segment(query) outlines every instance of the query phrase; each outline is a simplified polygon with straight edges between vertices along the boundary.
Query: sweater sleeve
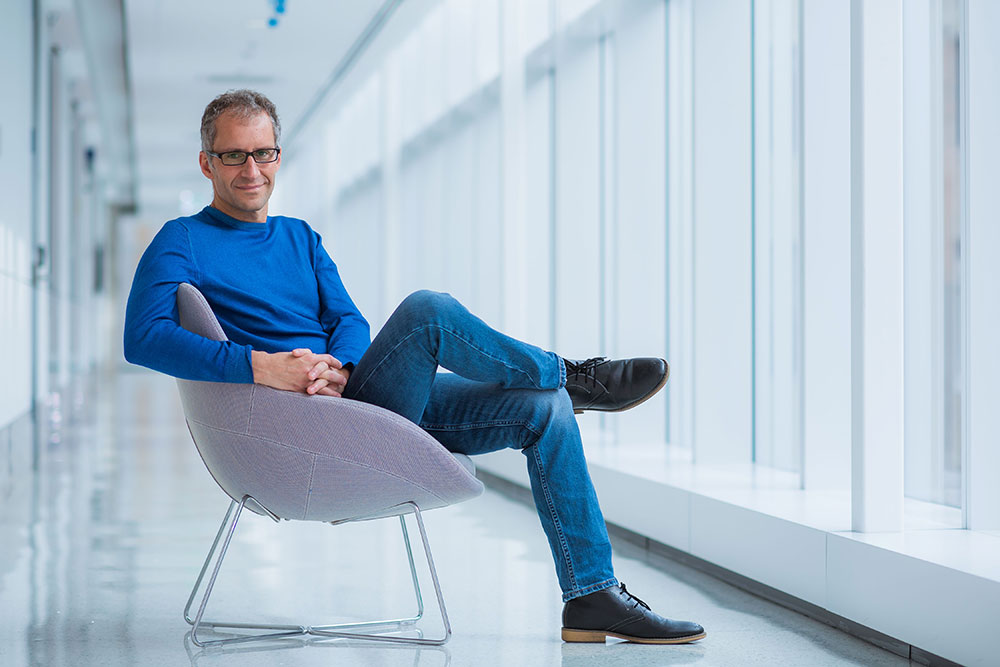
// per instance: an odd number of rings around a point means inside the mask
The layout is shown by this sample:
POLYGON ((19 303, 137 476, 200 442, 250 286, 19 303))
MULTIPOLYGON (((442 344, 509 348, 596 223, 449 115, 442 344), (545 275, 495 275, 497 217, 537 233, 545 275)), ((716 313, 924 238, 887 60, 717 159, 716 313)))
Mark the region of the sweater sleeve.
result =
POLYGON ((320 238, 317 233, 314 259, 319 291, 321 312, 320 319, 323 328, 328 334, 327 352, 345 364, 357 364, 370 344, 370 327, 348 294, 335 264, 323 246, 320 238))
POLYGON ((127 361, 183 379, 239 383, 253 383, 253 374, 250 359, 251 347, 228 341, 213 341, 188 331, 180 326, 176 300, 177 285, 186 281, 198 288, 200 275, 193 257, 188 230, 181 222, 174 220, 165 224, 143 254, 135 274, 127 303, 124 333, 124 353, 127 361))

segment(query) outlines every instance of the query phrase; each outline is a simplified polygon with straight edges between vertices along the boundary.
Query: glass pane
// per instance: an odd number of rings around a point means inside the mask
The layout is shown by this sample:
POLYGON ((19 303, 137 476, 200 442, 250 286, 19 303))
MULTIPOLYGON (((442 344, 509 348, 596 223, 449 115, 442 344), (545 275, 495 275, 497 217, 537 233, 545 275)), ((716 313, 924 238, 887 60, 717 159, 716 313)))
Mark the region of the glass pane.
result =
POLYGON ((802 362, 801 147, 801 61, 798 0, 762 0, 754 4, 754 356, 754 392, 755 398, 754 461, 793 472, 801 469, 802 362))
POLYGON ((963 353, 964 323, 962 303, 963 282, 962 185, 963 179, 961 134, 962 96, 961 65, 963 0, 944 0, 943 5, 942 75, 943 119, 944 126, 942 151, 943 185, 944 319, 944 441, 942 502, 949 505, 961 506, 961 476, 964 385, 963 353))
POLYGON ((904 162, 905 264, 905 493, 909 498, 956 507, 961 507, 964 385, 963 239, 964 179, 962 134, 963 98, 962 64, 964 45, 963 24, 964 0, 936 0, 904 6, 904 162))

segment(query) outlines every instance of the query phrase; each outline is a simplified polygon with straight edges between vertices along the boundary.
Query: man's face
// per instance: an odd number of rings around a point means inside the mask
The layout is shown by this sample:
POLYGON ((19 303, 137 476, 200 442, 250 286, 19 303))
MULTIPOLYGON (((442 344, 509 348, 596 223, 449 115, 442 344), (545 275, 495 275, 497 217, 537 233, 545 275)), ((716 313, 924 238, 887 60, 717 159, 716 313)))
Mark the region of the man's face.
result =
MULTIPOLYGON (((250 222, 266 222, 268 201, 274 186, 274 177, 280 165, 280 154, 276 162, 257 164, 250 155, 244 164, 236 166, 224 166, 220 159, 201 152, 199 158, 202 173, 213 182, 214 196, 212 206, 237 219, 250 222)), ((216 121, 216 136, 212 152, 219 153, 234 151, 250 152, 263 148, 272 148, 276 146, 271 118, 264 112, 248 120, 241 119, 230 113, 223 113, 216 121)))

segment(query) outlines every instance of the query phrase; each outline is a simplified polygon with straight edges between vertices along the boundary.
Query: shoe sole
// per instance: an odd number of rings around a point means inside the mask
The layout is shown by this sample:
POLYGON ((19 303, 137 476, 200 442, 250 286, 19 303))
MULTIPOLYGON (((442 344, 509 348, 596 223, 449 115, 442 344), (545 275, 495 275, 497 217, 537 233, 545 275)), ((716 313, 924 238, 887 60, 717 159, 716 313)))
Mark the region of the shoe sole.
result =
POLYGON ((573 643, 605 643, 607 636, 625 640, 629 642, 644 644, 680 644, 693 642, 705 638, 707 633, 701 633, 697 635, 686 636, 675 638, 648 638, 636 637, 613 632, 562 628, 561 637, 564 642, 573 643))
POLYGON ((611 410, 604 410, 596 408, 574 409, 574 414, 581 414, 586 411, 605 412, 609 413, 622 412, 638 406, 647 401, 657 394, 666 384, 670 375, 670 367, 667 361, 663 360, 666 367, 666 371, 660 383, 642 398, 635 402, 625 406, 611 410))

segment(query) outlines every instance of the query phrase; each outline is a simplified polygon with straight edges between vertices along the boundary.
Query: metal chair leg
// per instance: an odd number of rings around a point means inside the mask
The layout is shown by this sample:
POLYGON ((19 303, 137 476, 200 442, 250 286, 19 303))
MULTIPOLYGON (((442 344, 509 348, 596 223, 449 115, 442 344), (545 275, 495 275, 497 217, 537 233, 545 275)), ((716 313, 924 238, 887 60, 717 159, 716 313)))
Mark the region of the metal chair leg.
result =
POLYGON ((400 627, 413 624, 422 617, 424 608, 411 547, 403 514, 399 517, 402 525, 405 543, 418 604, 418 614, 413 618, 307 627, 308 634, 321 637, 332 637, 401 644, 430 645, 442 645, 450 639, 452 632, 437 574, 419 507, 415 503, 406 502, 412 509, 416 519, 437 599, 445 632, 443 637, 436 639, 385 636, 380 634, 370 634, 344 631, 354 628, 385 626, 395 626, 400 627))
MULTIPOLYGON (((192 625, 191 638, 194 644, 201 647, 226 645, 241 642, 300 636, 307 633, 307 627, 298 625, 258 624, 221 621, 202 621, 204 612, 242 511, 248 500, 256 500, 249 496, 244 496, 240 503, 232 501, 229 507, 188 600, 184 613, 185 620, 192 625), (205 641, 198 638, 198 630, 204 626, 215 628, 281 630, 282 632, 260 634, 226 639, 205 641), (197 613, 194 619, 189 618, 190 608, 192 603, 224 532, 226 536, 211 576, 208 582, 197 613), (237 509, 233 515, 234 505, 237 509), (228 523, 228 533, 226 529, 228 523)), ((272 513, 271 518, 277 519, 272 513)))
POLYGON ((197 592, 199 588, 220 540, 230 519, 233 509, 236 505, 236 501, 231 501, 215 538, 190 594, 184 609, 184 619, 190 625, 194 625, 194 620, 190 616, 190 610, 197 592))
POLYGON ((199 647, 218 646, 241 642, 298 637, 306 634, 318 637, 343 638, 399 644, 424 645, 443 645, 451 638, 451 629, 419 506, 412 502, 403 503, 411 508, 416 519, 445 630, 444 637, 437 639, 396 637, 347 631, 354 628, 394 627, 401 628, 413 625, 422 618, 425 610, 411 544, 404 515, 399 515, 410 571, 418 608, 416 615, 406 618, 316 626, 242 623, 223 621, 204 621, 203 615, 244 506, 251 500, 277 522, 278 518, 248 494, 238 503, 232 500, 189 597, 184 610, 184 619, 192 626, 191 637, 193 643, 199 647), (198 638, 198 630, 205 627, 216 628, 274 630, 278 632, 251 635, 225 639, 205 641, 198 638), (198 611, 194 618, 190 618, 190 610, 224 532, 226 536, 201 600, 198 611))
POLYGON ((422 617, 424 612, 424 606, 411 545, 404 515, 400 515, 399 518, 408 559, 408 562, 418 608, 415 617, 411 619, 414 623, 422 617))

